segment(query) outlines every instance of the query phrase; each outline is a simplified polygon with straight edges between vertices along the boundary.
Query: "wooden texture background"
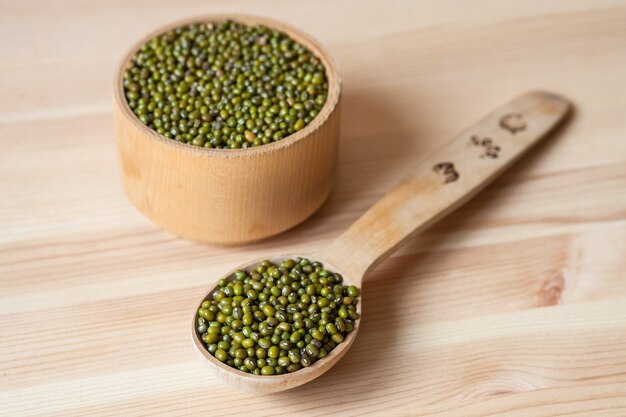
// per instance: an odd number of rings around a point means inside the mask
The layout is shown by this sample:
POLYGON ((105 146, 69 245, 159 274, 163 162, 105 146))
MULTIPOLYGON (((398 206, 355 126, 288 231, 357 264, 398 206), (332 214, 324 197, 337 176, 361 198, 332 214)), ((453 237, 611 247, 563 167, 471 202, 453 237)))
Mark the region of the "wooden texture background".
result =
POLYGON ((485 417, 626 416, 626 2, 593 0, 465 1, 197 1, 113 0, 104 2, 0 0, 0 414, 9 416, 214 415, 405 415, 485 417), (340 166, 333 196, 315 216, 293 230, 265 242, 232 248, 209 247, 175 238, 139 215, 124 197, 119 180, 112 126, 112 80, 115 66, 131 43, 159 25, 191 15, 232 11, 261 14, 292 23, 318 38, 334 56, 344 80, 340 166), (193 349, 187 327, 196 301, 215 278, 243 260, 284 252, 307 252, 329 243, 427 154, 488 111, 527 89, 550 89, 571 98, 578 108, 569 124, 478 197, 381 265, 364 285, 363 326, 349 353, 325 376, 292 391, 263 396, 241 393, 215 380, 193 349))

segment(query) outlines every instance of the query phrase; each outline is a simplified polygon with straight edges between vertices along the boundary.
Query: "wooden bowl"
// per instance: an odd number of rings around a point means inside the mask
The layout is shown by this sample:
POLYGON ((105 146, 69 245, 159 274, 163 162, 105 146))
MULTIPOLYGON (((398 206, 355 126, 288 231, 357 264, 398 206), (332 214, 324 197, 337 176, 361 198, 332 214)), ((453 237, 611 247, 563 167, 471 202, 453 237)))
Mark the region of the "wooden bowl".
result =
POLYGON ((282 232, 298 224, 313 214, 327 198, 332 188, 338 151, 340 82, 336 69, 330 57, 315 40, 299 31, 284 24, 263 18, 243 15, 211 15, 185 20, 160 28, 139 41, 124 58, 116 73, 114 89, 114 112, 116 139, 125 191, 133 205, 143 214, 165 229, 181 237, 214 244, 238 244, 262 239, 282 232), (178 142, 161 135, 145 125, 134 115, 125 98, 123 87, 123 74, 131 58, 146 41, 171 29, 193 23, 221 22, 228 19, 250 25, 260 24, 286 34, 309 49, 325 65, 329 88, 326 104, 311 123, 301 130, 279 141, 253 148, 231 150, 202 148, 178 142))

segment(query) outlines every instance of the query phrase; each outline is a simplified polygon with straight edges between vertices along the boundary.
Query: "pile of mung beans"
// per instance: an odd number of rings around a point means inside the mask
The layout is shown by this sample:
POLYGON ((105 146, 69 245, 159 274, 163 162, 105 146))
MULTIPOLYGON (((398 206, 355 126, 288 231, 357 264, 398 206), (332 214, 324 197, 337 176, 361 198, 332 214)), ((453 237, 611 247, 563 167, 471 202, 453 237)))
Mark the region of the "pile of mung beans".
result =
POLYGON ((130 60, 124 74, 123 85, 127 101, 134 114, 148 127, 169 138, 200 147, 233 149, 264 145, 284 138, 302 129, 312 121, 322 108, 327 99, 328 85, 324 64, 305 47, 285 34, 261 25, 251 26, 231 21, 192 24, 167 31, 144 44, 130 60))
POLYGON ((322 264, 305 258, 285 259, 277 265, 267 260, 248 270, 238 270, 228 279, 221 279, 216 290, 199 307, 197 317, 197 331, 210 354, 220 361, 243 372, 259 375, 271 375, 295 372, 322 359, 352 331, 359 316, 356 310, 360 291, 354 286, 342 285, 342 275, 325 270, 322 264))

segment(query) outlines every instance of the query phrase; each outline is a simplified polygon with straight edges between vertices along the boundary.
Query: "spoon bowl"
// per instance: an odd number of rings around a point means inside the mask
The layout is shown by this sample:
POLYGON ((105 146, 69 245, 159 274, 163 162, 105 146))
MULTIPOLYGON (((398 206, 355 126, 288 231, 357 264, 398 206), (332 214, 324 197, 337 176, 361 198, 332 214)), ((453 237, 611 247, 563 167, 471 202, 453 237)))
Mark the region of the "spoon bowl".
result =
MULTIPOLYGON (((243 391, 265 393, 270 393, 296 387, 312 380, 323 374, 342 358, 354 341, 360 325, 361 317, 354 321, 354 329, 348 333, 343 342, 339 344, 322 359, 315 362, 310 366, 291 373, 267 376, 243 372, 221 362, 208 352, 202 340, 196 324, 199 317, 197 311, 191 325, 192 340, 199 353, 215 367, 215 372, 218 377, 228 383, 235 386, 243 391)), ((322 262, 326 270, 343 275, 344 284, 355 285, 360 289, 360 280, 352 281, 339 270, 316 255, 296 254, 269 258, 270 262, 277 264, 284 260, 300 257, 322 262)), ((268 258, 263 258, 241 265, 224 275, 229 281, 233 275, 237 270, 247 270, 254 268, 268 258)), ((219 289, 217 282, 212 289, 198 304, 211 299, 213 293, 219 289)), ((361 316, 361 301, 356 306, 357 313, 361 316)))
MULTIPOLYGON (((462 133, 424 161, 389 193, 380 200, 334 241, 315 254, 301 256, 323 263, 326 270, 343 275, 344 282, 361 289, 364 277, 411 237, 427 228, 474 196, 565 119, 569 112, 570 104, 566 99, 546 92, 531 92, 518 97, 496 110, 462 133)), ((220 362, 207 351, 196 328, 198 317, 197 308, 191 325, 193 343, 215 372, 219 378, 242 390, 267 393, 285 390, 299 386, 323 374, 343 357, 354 341, 360 326, 362 297, 356 307, 359 317, 355 322, 353 330, 323 358, 295 372, 269 376, 246 373, 220 362)), ((230 279, 237 270, 258 265, 262 260, 242 264, 225 275, 230 279)), ((296 256, 284 255, 269 259, 275 263, 296 256)), ((210 300, 217 285, 200 301, 210 300)))

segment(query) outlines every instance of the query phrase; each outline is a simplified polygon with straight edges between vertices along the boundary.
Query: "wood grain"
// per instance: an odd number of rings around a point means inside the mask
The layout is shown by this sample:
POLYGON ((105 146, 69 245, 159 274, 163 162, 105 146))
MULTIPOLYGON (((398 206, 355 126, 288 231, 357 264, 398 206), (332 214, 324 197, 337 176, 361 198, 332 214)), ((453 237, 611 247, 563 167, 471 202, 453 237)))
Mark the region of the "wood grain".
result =
POLYGON ((624 416, 626 412, 626 192, 624 109, 626 105, 626 7, 622 1, 569 0, 509 2, 465 1, 326 2, 178 1, 40 2, 0 2, 0 87, 4 97, 0 102, 0 357, 0 414, 25 416, 196 415, 397 415, 489 417, 624 416), (138 214, 125 198, 117 173, 110 91, 116 64, 132 42, 154 28, 186 16, 243 11, 289 22, 320 40, 335 58, 343 78, 340 155, 336 189, 318 213, 297 228, 267 241, 236 248, 214 248, 175 238, 138 214), (351 351, 326 375, 295 390, 263 396, 241 393, 216 380, 193 350, 187 330, 193 307, 215 278, 245 260, 289 252, 307 253, 331 242, 418 163, 485 112, 520 92, 541 88, 561 92, 578 105, 571 122, 472 201, 416 239, 376 269, 364 287, 363 322, 351 351))

